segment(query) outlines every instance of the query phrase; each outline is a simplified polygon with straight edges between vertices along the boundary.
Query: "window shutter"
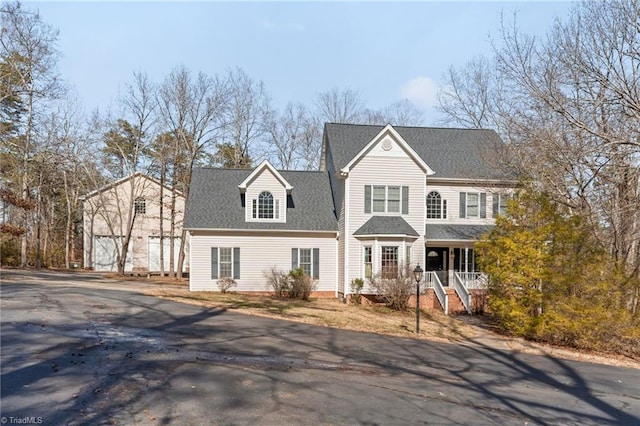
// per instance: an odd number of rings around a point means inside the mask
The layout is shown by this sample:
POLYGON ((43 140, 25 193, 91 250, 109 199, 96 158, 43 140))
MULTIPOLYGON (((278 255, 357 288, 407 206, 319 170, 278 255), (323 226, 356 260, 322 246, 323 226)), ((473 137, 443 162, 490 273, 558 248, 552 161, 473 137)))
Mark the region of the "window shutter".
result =
POLYGON ((254 199, 252 201, 252 217, 253 219, 257 218, 257 201, 258 200, 254 199))
POLYGON ((461 191, 460 196, 459 213, 459 217, 461 218, 465 218, 466 216, 466 193, 461 191))
POLYGON ((365 204, 364 209, 364 213, 371 213, 371 185, 365 185, 365 198, 364 202, 365 204))
POLYGON ((275 203, 274 210, 274 217, 275 219, 279 219, 280 207, 280 200, 278 199, 276 199, 274 205, 275 203))
POLYGON ((445 219, 447 218, 447 200, 442 199, 442 218, 445 219))
POLYGON ((218 277, 218 248, 216 247, 212 247, 211 250, 211 278, 213 279, 217 279, 218 277))
POLYGON ((234 247, 233 250, 233 278, 236 279, 240 279, 240 248, 238 247, 234 247))
POLYGON ((294 270, 298 268, 298 249, 296 248, 292 248, 292 270, 294 270))
POLYGON ((319 248, 314 248, 313 251, 313 263, 312 267, 313 271, 313 278, 315 279, 319 279, 319 248))
POLYGON ((409 187, 407 186, 402 186, 402 214, 408 214, 409 212, 409 187))
POLYGON ((481 193, 480 196, 480 218, 486 218, 486 193, 481 193))
POLYGON ((499 211, 499 194, 494 193, 493 196, 493 203, 492 214, 494 218, 498 215, 499 211))

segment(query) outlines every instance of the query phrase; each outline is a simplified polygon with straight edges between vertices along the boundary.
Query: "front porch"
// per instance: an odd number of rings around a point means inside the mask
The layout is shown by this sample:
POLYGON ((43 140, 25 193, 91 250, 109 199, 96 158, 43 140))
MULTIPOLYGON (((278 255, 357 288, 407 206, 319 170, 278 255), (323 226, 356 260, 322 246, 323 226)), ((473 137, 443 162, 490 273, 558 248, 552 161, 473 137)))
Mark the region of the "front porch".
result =
POLYGON ((484 307, 486 303, 486 291, 489 277, 477 270, 473 244, 463 244, 456 242, 456 244, 432 246, 427 243, 425 250, 425 291, 431 290, 445 314, 451 314, 464 313, 471 314, 484 312, 484 307))

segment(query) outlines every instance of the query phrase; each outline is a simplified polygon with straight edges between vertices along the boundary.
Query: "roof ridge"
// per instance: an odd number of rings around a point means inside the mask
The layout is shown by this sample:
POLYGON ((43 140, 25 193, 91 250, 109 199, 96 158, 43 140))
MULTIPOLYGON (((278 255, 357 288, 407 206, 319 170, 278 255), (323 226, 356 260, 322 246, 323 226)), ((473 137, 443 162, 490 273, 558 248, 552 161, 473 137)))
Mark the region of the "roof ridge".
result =
MULTIPOLYGON (((477 128, 452 127, 436 126, 413 126, 395 125, 391 124, 392 127, 398 129, 398 128, 409 129, 420 129, 424 130, 428 129, 437 130, 452 130, 475 131, 480 131, 495 132, 497 133, 495 129, 477 128)), ((347 123, 327 122, 324 124, 331 125, 343 126, 364 127, 380 127, 384 128, 387 124, 375 124, 353 123, 347 123)))

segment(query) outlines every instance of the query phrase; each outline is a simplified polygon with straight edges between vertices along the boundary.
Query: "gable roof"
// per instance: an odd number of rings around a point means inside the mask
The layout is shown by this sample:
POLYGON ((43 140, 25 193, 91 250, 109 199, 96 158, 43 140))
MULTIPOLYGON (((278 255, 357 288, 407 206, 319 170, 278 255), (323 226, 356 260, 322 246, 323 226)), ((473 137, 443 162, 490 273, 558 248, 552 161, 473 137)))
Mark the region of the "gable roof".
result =
POLYGON ((239 185, 253 173, 253 170, 231 169, 199 168, 194 170, 185 214, 184 229, 282 230, 291 231, 337 231, 337 221, 333 206, 333 201, 327 173, 316 171, 279 171, 280 175, 295 188, 287 198, 286 223, 260 222, 245 222, 245 203, 250 202, 238 189, 239 185))
POLYGON ((385 135, 390 135, 427 175, 433 175, 433 171, 402 137, 391 125, 385 125, 373 139, 368 143, 343 167, 339 170, 348 173, 350 168, 355 164, 375 145, 382 140, 385 135))
POLYGON ((239 189, 244 192, 249 184, 267 168, 274 176, 285 188, 288 194, 293 188, 291 184, 265 159, 261 164, 254 169, 238 186, 239 189))
POLYGON ((400 216, 373 216, 352 234, 356 236, 383 235, 402 235, 419 237, 419 233, 413 228, 400 216))
MULTIPOLYGON (((130 175, 124 177, 114 182, 105 185, 97 189, 87 193, 79 198, 84 201, 97 195, 103 192, 107 191, 120 185, 134 178, 142 178, 152 182, 157 185, 161 187, 160 181, 151 176, 147 175, 140 171, 138 171, 130 175)), ((172 189, 171 187, 165 184, 164 187, 166 190, 171 191, 172 189)), ((176 189, 177 196, 182 196, 182 192, 176 189)))
MULTIPOLYGON (((503 170, 499 162, 500 154, 507 148, 495 131, 483 129, 459 129, 397 126, 393 128, 402 138, 435 172, 432 178, 492 180, 516 180, 516 174, 503 170)), ((325 129, 327 148, 330 152, 334 170, 339 171, 352 161, 386 126, 326 123, 325 129)))

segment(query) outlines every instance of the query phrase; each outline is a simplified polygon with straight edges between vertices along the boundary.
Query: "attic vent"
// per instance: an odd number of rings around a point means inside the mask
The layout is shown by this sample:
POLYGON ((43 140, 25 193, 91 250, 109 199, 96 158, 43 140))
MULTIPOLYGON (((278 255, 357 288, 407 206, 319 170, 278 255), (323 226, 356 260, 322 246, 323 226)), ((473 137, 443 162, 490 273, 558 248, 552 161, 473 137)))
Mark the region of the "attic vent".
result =
POLYGON ((388 151, 392 149, 392 143, 390 139, 384 139, 381 145, 383 150, 388 151))

